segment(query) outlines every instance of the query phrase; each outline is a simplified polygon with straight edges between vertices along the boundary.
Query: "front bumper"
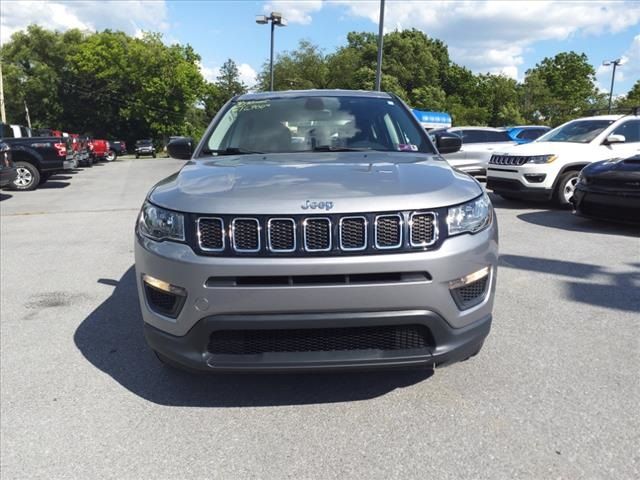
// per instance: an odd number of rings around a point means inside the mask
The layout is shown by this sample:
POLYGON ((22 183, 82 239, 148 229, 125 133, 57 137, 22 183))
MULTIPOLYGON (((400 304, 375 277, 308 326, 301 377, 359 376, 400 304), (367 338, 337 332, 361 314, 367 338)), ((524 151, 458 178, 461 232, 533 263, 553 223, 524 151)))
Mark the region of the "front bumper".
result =
POLYGON ((0 187, 4 187, 8 185, 14 181, 17 177, 17 170, 14 166, 10 168, 4 168, 0 170, 0 187))
POLYGON ((63 169, 65 170, 72 169, 75 167, 75 163, 77 163, 72 159, 68 159, 63 162, 63 169))
POLYGON ((489 315, 464 328, 453 329, 437 314, 427 311, 402 311, 398 312, 359 312, 320 314, 252 315, 226 315, 207 317, 199 321, 186 335, 179 337, 168 334, 145 323, 144 332, 148 345, 172 361, 193 370, 216 372, 261 371, 299 371, 364 369, 444 365, 464 360, 478 352, 490 330, 492 317, 489 315), (310 329, 317 328, 405 325, 425 325, 432 335, 436 345, 419 349, 396 351, 373 350, 314 352, 272 352, 255 355, 224 355, 208 353, 207 346, 211 332, 232 329, 299 329, 301 324, 310 329))
POLYGON ((335 368, 439 364, 464 359, 478 350, 489 331, 495 286, 498 254, 497 227, 495 221, 491 227, 474 235, 461 235, 447 239, 438 250, 412 253, 345 257, 283 258, 231 258, 197 256, 188 245, 135 238, 136 278, 147 340, 152 348, 170 359, 189 367, 204 370, 335 368), (243 358, 239 354, 211 360, 207 346, 212 330, 233 330, 294 328, 298 329, 377 325, 397 325, 401 322, 427 326, 436 343, 420 351, 394 351, 366 350, 355 352, 317 352, 262 354, 257 358, 243 358), (345 285, 230 286, 220 284, 210 279, 248 276, 261 277, 280 276, 346 275, 427 271, 431 280, 345 285), (187 296, 177 318, 169 318, 149 308, 142 279, 144 273, 186 290, 187 296), (450 292, 448 283, 488 266, 490 270, 486 296, 476 305, 461 312, 450 292))
POLYGON ((627 223, 640 224, 640 192, 618 191, 610 191, 588 188, 578 184, 573 196, 572 201, 576 214, 587 217, 627 223))
POLYGON ((489 168, 487 178, 486 188, 497 194, 502 194, 524 199, 545 201, 551 199, 553 195, 553 190, 525 184, 521 180, 513 178, 507 178, 495 176, 495 170, 489 168))

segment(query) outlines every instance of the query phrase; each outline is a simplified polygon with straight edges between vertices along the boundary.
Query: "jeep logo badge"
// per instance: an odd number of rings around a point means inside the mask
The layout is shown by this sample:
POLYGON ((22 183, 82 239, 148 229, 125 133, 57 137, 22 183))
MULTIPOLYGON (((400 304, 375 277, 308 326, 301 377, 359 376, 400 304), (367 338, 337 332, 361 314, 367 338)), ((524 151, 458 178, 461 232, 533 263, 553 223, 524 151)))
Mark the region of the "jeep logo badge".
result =
POLYGON ((307 200, 302 206, 301 204, 301 208, 305 210, 310 209, 314 209, 324 210, 328 211, 332 209, 334 205, 332 201, 322 201, 318 202, 307 200))

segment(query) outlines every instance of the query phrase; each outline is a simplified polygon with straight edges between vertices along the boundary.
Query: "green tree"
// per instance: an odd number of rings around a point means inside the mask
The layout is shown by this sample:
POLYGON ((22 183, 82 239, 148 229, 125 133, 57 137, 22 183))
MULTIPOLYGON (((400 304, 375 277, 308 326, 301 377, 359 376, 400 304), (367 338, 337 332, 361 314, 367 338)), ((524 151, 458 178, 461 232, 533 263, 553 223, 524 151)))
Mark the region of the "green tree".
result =
POLYGON ((616 102, 616 107, 621 108, 640 107, 640 80, 637 80, 628 93, 624 96, 619 98, 616 102))
POLYGON ((557 125, 575 117, 586 114, 598 102, 598 94, 595 84, 595 70, 588 62, 587 55, 574 52, 562 52, 551 58, 546 58, 532 69, 527 70, 524 83, 525 113, 527 120, 541 119, 552 125, 557 125))

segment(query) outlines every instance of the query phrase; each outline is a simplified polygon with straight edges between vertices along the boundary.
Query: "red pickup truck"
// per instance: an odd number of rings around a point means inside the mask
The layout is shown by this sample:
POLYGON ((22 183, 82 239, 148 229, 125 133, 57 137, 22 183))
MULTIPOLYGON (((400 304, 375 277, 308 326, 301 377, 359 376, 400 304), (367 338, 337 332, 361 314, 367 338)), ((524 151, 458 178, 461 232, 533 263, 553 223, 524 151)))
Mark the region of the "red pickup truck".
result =
POLYGON ((112 149, 110 144, 107 140, 99 139, 92 139, 89 145, 90 151, 94 161, 101 160, 105 160, 109 162, 115 161, 117 159, 117 155, 114 149, 112 149))

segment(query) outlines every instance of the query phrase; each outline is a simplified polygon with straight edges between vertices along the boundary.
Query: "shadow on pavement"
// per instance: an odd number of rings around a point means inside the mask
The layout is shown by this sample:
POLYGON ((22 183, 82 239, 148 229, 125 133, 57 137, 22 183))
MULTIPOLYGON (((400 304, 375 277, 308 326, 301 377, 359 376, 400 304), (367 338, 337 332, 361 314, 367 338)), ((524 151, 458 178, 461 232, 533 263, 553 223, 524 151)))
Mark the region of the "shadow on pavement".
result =
POLYGON ((517 218, 526 222, 540 226, 565 230, 579 232, 637 237, 640 238, 640 226, 635 226, 613 223, 590 219, 574 215, 569 211, 558 210, 554 211, 532 212, 517 215, 517 218))
POLYGON ((155 357, 145 343, 135 281, 135 271, 132 265, 119 280, 99 279, 99 283, 106 285, 116 285, 111 296, 95 309, 78 327, 74 336, 75 345, 91 363, 133 393, 152 402, 163 405, 212 407, 273 406, 313 404, 363 400, 378 397, 396 389, 416 384, 430 377, 433 373, 431 369, 413 370, 396 370, 372 372, 294 374, 255 374, 201 375, 184 372, 163 366, 155 357))
POLYGON ((578 302, 605 308, 634 312, 640 312, 640 290, 637 285, 640 281, 640 264, 633 263, 628 265, 634 268, 632 272, 615 273, 596 265, 574 262, 508 254, 500 256, 500 267, 512 268, 540 273, 547 273, 570 279, 565 282, 566 292, 569 299, 578 302), (605 283, 594 282, 594 277, 605 277, 605 283), (583 281, 574 281, 578 279, 583 281))
POLYGON ((494 207, 498 209, 513 210, 542 210, 549 211, 547 210, 566 211, 566 209, 561 209, 551 202, 514 199, 506 199, 498 195, 488 191, 489 196, 494 207))
POLYGON ((6 194, 4 193, 0 193, 0 201, 2 201, 6 200, 13 197, 11 196, 13 195, 6 194))
POLYGON ((43 184, 38 186, 37 188, 40 189, 56 189, 65 188, 69 186, 70 184, 71 183, 67 182, 52 180, 48 180, 43 184))

